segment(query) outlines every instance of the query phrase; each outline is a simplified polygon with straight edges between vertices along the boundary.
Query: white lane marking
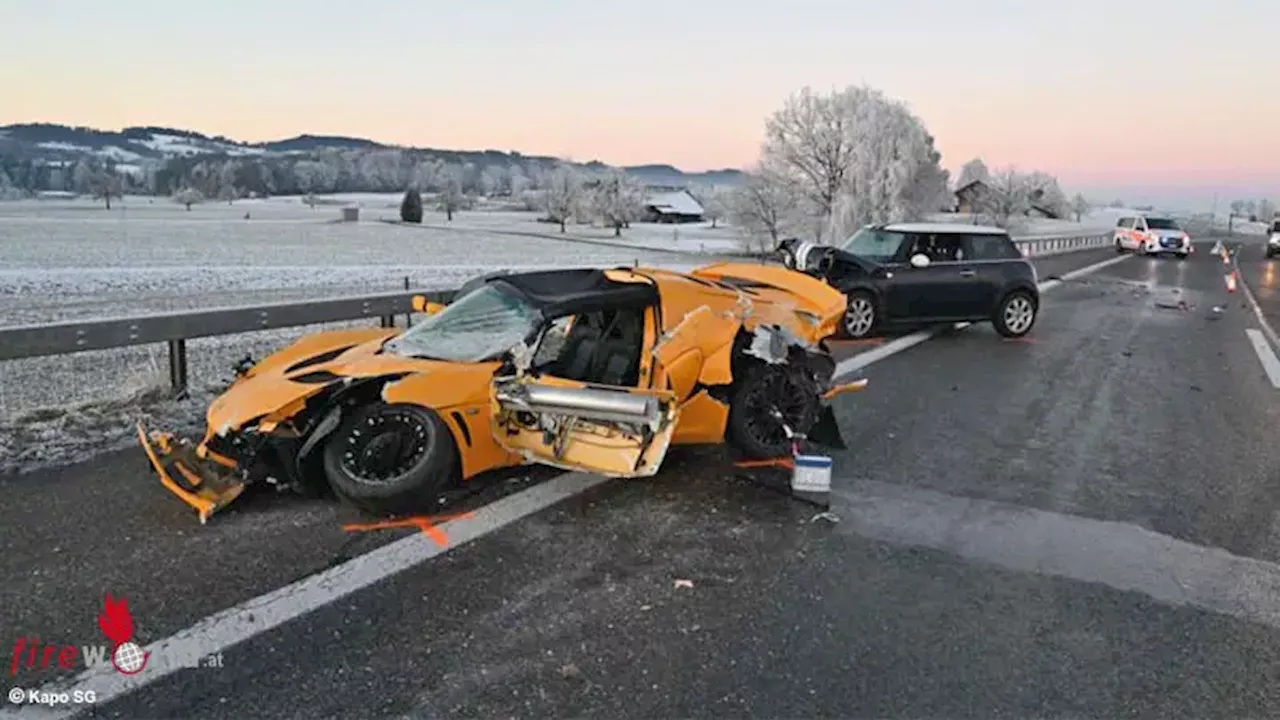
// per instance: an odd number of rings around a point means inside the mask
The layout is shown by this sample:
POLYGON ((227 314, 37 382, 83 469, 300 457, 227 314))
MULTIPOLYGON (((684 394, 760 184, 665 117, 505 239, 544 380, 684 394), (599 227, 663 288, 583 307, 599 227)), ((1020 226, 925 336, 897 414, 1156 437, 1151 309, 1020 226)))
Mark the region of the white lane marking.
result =
POLYGON ((1245 331, 1273 387, 1280 390, 1280 360, 1262 332, 1256 329, 1250 328, 1245 331))
POLYGON ((1095 520, 1014 505, 947 495, 939 492, 864 481, 833 491, 835 514, 845 521, 836 526, 838 532, 853 533, 873 540, 936 549, 964 558, 1018 571, 1063 577, 1082 582, 1100 583, 1121 591, 1137 591, 1166 604, 1194 607, 1273 627, 1280 627, 1280 565, 1182 541, 1129 523, 1095 520))
MULTIPOLYGON (((145 669, 135 676, 122 675, 108 665, 85 671, 70 680, 50 684, 48 690, 95 690, 99 705, 125 695, 182 669, 184 664, 217 653, 302 616, 325 605, 561 501, 608 481, 606 477, 568 473, 475 510, 473 517, 450 520, 439 525, 450 541, 445 548, 423 534, 416 534, 394 542, 335 567, 216 613, 173 635, 148 645, 144 650, 153 653, 145 669)), ((942 328, 915 333, 838 364, 836 376, 856 370, 922 343, 942 328)), ((1126 258, 1122 257, 1093 265, 1062 276, 1067 279, 1084 275, 1126 258)), ((70 717, 78 712, 76 707, 49 710, 43 717, 70 717)), ((1057 280, 1039 284, 1042 291, 1058 286, 1057 280)), ((10 706, 0 710, 0 718, 18 712, 10 706)), ((967 328, 971 323, 956 323, 955 329, 967 328)), ((37 708, 24 706, 28 714, 37 708)))
POLYGON ((1038 287, 1041 292, 1044 292, 1060 286, 1063 282, 1090 274, 1119 263, 1136 256, 1128 254, 1124 254, 1117 257, 1096 263, 1092 265, 1062 274, 1059 279, 1052 279, 1039 283, 1038 287))
POLYGON ((1264 314, 1245 277, 1238 264, 1238 253, 1230 256, 1232 267, 1238 278, 1238 288, 1245 297, 1256 317, 1263 332, 1274 346, 1280 346, 1280 338, 1264 314))
MULTIPOLYGON (((472 511, 474 515, 439 523, 449 542, 445 547, 421 532, 408 536, 322 572, 212 615, 187 628, 145 647, 152 654, 144 670, 132 676, 119 673, 109 664, 88 670, 54 685, 49 689, 94 691, 99 706, 165 677, 209 655, 223 651, 361 589, 603 483, 610 478, 580 473, 567 473, 539 485, 501 499, 472 511)), ((70 717, 78 709, 72 706, 51 713, 47 717, 70 717)), ((0 716, 7 716, 12 708, 5 707, 0 716)), ((22 706, 23 711, 33 711, 33 706, 22 706)))
MULTIPOLYGON (((846 359, 838 363, 833 374, 834 378, 839 379, 847 375, 858 371, 874 363, 927 341, 947 327, 932 328, 901 337, 874 349, 846 359)), ((1090 274, 1133 257, 1127 254, 1084 267, 1061 275, 1060 279, 1054 279, 1038 282, 1037 289, 1043 293, 1062 285, 1064 281, 1090 274)), ((964 322, 954 324, 953 329, 960 330, 970 327, 971 323, 964 322)))

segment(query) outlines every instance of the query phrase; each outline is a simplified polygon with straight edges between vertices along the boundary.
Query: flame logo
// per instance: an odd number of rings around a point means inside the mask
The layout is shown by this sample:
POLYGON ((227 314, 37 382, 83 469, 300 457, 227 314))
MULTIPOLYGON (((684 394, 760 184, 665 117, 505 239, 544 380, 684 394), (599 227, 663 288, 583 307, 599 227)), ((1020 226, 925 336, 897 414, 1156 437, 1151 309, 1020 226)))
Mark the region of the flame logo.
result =
POLYGON ((131 642, 134 631, 133 622, 127 606, 127 597, 116 601, 109 592, 104 599, 104 611, 98 615, 98 626, 113 644, 112 663, 118 671, 125 674, 135 674, 144 668, 150 653, 142 651, 135 643, 131 642))

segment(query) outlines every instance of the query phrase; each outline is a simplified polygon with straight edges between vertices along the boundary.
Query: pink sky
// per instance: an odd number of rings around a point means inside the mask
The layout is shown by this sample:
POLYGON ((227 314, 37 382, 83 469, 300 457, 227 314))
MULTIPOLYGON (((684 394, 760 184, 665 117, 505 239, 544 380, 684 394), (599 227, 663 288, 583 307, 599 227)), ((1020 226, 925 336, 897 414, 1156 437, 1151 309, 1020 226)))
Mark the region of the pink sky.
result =
POLYGON ((917 0, 894 3, 802 0, 778 4, 653 0, 643 9, 564 0, 533 6, 506 0, 429 11, 405 2, 368 2, 356 7, 330 0, 222 3, 218 11, 176 5, 158 13, 139 3, 9 1, 0 11, 0 26, 24 29, 1 44, 0 123, 43 121, 111 128, 156 123, 254 141, 306 133, 351 135, 416 146, 512 150, 621 164, 668 163, 690 170, 750 165, 755 159, 765 119, 794 89, 867 83, 909 103, 934 134, 950 170, 979 155, 993 168, 1009 165, 1055 173, 1068 186, 1228 186, 1244 192, 1280 194, 1280 81, 1273 77, 1280 2, 1241 0, 1231 3, 1082 0, 1069 8, 995 0, 975 0, 962 6, 917 0), (1115 51, 1121 32, 1140 35, 1124 52, 1115 51))

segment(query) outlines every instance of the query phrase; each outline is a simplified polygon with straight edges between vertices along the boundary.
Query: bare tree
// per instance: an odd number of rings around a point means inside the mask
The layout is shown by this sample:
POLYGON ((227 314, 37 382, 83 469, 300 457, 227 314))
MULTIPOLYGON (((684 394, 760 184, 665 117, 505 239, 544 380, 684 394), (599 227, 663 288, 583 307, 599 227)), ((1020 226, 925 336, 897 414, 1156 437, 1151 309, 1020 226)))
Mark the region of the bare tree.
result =
POLYGON ((506 195, 510 194, 510 186, 511 176, 509 170, 505 167, 497 165, 488 165, 482 171, 479 179, 481 192, 487 197, 506 195))
POLYGON ((204 196, 198 189, 191 187, 186 187, 174 194, 173 198, 175 202, 185 205, 187 211, 191 210, 192 205, 200 203, 204 200, 204 196))
POLYGON ((1089 201, 1081 194, 1077 193, 1073 198, 1071 202, 1071 210, 1074 214, 1077 223, 1081 221, 1083 214, 1088 213, 1091 207, 1089 201))
POLYGON ((981 182, 985 184, 990 183, 990 173, 984 161, 980 158, 973 158, 962 166, 956 186, 957 190, 963 188, 974 182, 981 182))
POLYGON ((461 209, 466 199, 463 188, 467 171, 465 167, 457 164, 446 164, 441 168, 437 181, 439 185, 438 205, 440 210, 446 213, 447 221, 452 221, 454 213, 461 209))
POLYGON ((226 200, 229 205, 239 196, 239 191, 237 187, 237 182, 238 162, 231 160, 224 162, 219 170, 218 180, 219 184, 219 199, 226 200))
POLYGON ((842 111, 840 96, 821 96, 806 87, 788 98, 782 107, 767 120, 761 160, 779 168, 779 174, 794 180, 796 186, 821 218, 829 218, 856 157, 852 128, 847 126, 855 119, 842 111))
POLYGON ((742 230, 748 251, 768 251, 777 247, 785 219, 795 200, 795 194, 784 178, 769 176, 767 171, 757 170, 746 175, 743 182, 731 196, 728 203, 729 220, 742 230))
POLYGON ((981 196, 981 211, 994 225, 1004 228, 1010 228, 1016 218, 1026 215, 1030 208, 1030 199, 1025 177, 1013 168, 1009 168, 990 175, 989 190, 981 196))
POLYGON ((909 219, 939 208, 946 191, 946 174, 939 164, 940 156, 922 122, 902 104, 869 87, 851 87, 826 95, 817 95, 808 87, 789 97, 783 107, 768 119, 760 164, 771 169, 765 177, 778 178, 796 191, 815 217, 814 230, 820 241, 824 233, 834 237, 867 223, 909 219))
POLYGON ((1264 198, 1257 202, 1257 216, 1259 221, 1265 223, 1271 223, 1276 215, 1276 206, 1271 200, 1264 198))
POLYGON ((569 165, 560 165, 552 171, 546 181, 547 185, 543 195, 544 208, 553 222, 558 222, 562 233, 566 231, 566 223, 568 219, 579 206, 583 188, 581 174, 569 165))
POLYGON ((592 207, 598 217, 614 230, 614 237, 621 236, 621 230, 639 217, 644 207, 645 189, 634 177, 622 170, 612 167, 596 182, 591 193, 592 207))
POLYGON ((123 197, 123 178, 112 170, 106 169, 99 169, 94 171, 91 183, 91 192, 94 198, 105 202, 105 209, 111 210, 111 201, 113 197, 119 199, 123 197))
POLYGON ((726 188, 713 185, 696 185, 689 188, 689 192, 703 208, 703 218, 711 222, 711 228, 717 227, 718 221, 725 218, 728 214, 728 207, 730 199, 730 194, 726 188))

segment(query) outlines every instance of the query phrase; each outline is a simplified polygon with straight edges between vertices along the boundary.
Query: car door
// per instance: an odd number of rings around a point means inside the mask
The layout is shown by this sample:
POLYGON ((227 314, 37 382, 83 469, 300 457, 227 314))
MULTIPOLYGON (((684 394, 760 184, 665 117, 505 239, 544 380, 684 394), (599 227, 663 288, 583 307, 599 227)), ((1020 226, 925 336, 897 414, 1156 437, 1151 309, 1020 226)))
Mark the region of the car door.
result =
POLYGON ((1006 263, 1016 260, 1022 260, 1022 254, 1006 235, 994 234, 975 234, 966 236, 965 245, 965 255, 974 271, 973 282, 971 288, 972 298, 971 317, 984 316, 995 307, 1005 283, 1005 273, 1006 263))
POLYGON ((965 316, 975 301, 973 294, 976 272, 972 265, 964 261, 961 255, 963 236, 949 233, 918 233, 910 235, 904 245, 909 248, 905 256, 905 262, 896 265, 888 293, 889 318, 898 321, 924 320, 965 316), (930 264, 922 268, 913 267, 909 261, 914 254, 922 254, 930 258, 930 264))
MULTIPOLYGON (((680 389, 662 389, 625 385, 607 385, 551 375, 520 371, 495 378, 490 387, 490 399, 493 412, 492 429, 497 444, 531 462, 614 477, 646 477, 659 471, 680 417, 680 389)), ((669 370, 676 367, 681 377, 701 371, 700 357, 691 359, 687 348, 701 346, 699 335, 714 332, 719 325, 737 327, 704 313, 693 313, 672 330, 659 338, 653 330, 654 314, 651 308, 646 313, 640 385, 648 385, 651 378, 672 375, 669 370), (686 370, 681 366, 698 360, 698 367, 686 370)), ((663 381, 657 388, 667 388, 671 384, 663 381)))
POLYGON ((928 254, 927 235, 912 233, 906 235, 902 246, 891 262, 885 265, 887 272, 884 285, 885 315, 890 321, 901 322, 926 318, 932 312, 931 285, 938 277, 937 272, 930 272, 930 268, 914 268, 908 261, 915 254, 928 254))
POLYGON ((930 268, 938 273, 931 285, 933 301, 933 318, 969 318, 981 312, 984 283, 984 279, 980 271, 980 264, 974 261, 968 235, 953 233, 943 233, 934 237, 934 261, 930 268))

